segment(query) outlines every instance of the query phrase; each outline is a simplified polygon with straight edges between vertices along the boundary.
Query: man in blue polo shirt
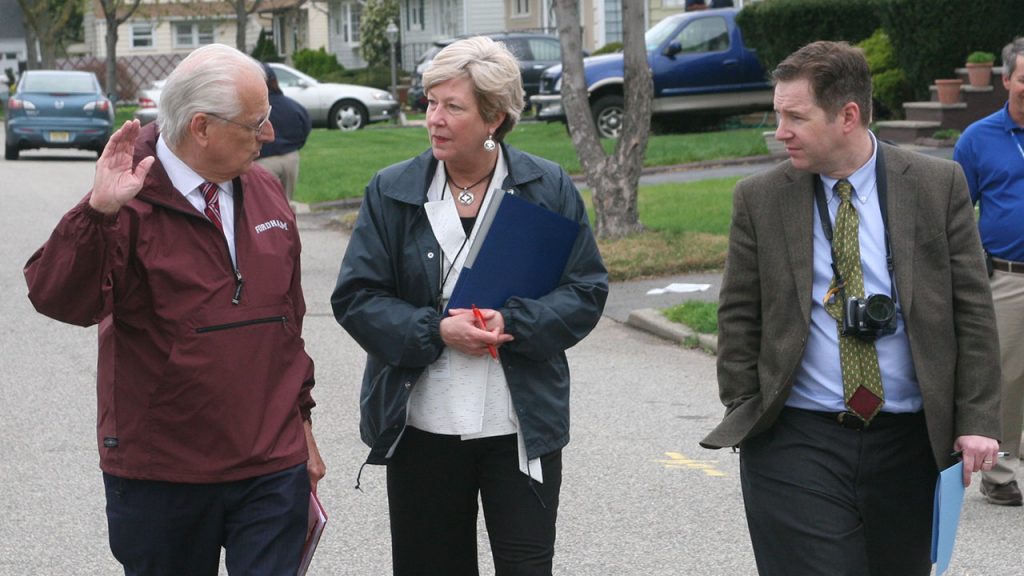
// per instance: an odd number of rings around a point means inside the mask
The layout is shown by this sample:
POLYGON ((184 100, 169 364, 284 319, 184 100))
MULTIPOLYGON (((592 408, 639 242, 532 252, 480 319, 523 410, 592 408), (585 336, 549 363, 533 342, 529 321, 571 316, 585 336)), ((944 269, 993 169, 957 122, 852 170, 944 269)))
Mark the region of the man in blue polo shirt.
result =
POLYGON ((1002 438, 1001 450, 1009 452, 1009 456, 998 461, 991 471, 983 473, 981 490, 991 504, 1021 506, 1022 496, 1016 478, 1020 455, 1024 393, 1024 354, 1019 353, 1024 337, 1024 203, 1024 37, 1019 37, 1002 49, 1003 83, 1009 94, 1008 102, 1002 109, 968 127, 956 145, 953 158, 963 166, 973 202, 980 207, 979 228, 982 242, 991 263, 991 286, 1001 350, 1002 392, 1001 400, 1002 438))

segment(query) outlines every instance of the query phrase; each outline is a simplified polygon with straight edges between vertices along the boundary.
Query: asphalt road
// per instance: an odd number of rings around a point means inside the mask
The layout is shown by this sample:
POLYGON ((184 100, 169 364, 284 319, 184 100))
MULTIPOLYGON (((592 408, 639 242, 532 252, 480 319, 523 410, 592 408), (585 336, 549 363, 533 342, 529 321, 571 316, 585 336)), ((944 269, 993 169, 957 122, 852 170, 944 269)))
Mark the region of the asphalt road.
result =
MULTIPOLYGON (((683 349, 627 327, 608 315, 589 338, 569 352, 573 378, 573 439, 564 454, 564 476, 555 572, 561 575, 730 576, 756 573, 744 522, 735 454, 702 450, 696 443, 721 415, 712 356, 683 349)), ((93 155, 73 152, 27 152, 19 162, 0 162, 0 204, 7 219, 0 254, 2 376, 0 380, 0 437, 8 447, 0 471, 0 575, 114 575, 120 572, 107 547, 102 485, 95 442, 96 329, 67 326, 36 314, 27 299, 21 268, 63 214, 88 190, 93 170, 93 155)), ((334 321, 328 301, 346 239, 323 214, 299 217, 304 247, 303 278, 308 306, 304 337, 317 368, 315 429, 329 472, 318 491, 331 518, 310 574, 374 576, 390 574, 384 469, 367 466, 362 477, 362 492, 352 489, 366 450, 357 437, 358 389, 363 353, 334 321)), ((1008 509, 984 504, 973 485, 969 490, 952 574, 963 576, 1022 574, 1024 565, 1022 508, 1008 509)), ((645 285, 615 285, 616 308, 627 309, 634 294, 640 305, 645 285)), ((481 573, 492 574, 485 533, 480 530, 481 573)))

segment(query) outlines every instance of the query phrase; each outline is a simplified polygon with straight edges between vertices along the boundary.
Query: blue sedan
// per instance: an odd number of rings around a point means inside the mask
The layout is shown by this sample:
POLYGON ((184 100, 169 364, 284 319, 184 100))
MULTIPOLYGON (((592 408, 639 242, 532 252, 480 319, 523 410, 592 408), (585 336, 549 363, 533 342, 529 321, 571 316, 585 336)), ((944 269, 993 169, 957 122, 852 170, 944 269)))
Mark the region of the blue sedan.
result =
POLYGON ((69 71, 31 70, 23 73, 7 104, 5 155, 6 160, 17 160, 21 150, 37 148, 72 148, 94 150, 99 157, 111 134, 114 117, 113 105, 104 95, 96 76, 92 72, 69 71))

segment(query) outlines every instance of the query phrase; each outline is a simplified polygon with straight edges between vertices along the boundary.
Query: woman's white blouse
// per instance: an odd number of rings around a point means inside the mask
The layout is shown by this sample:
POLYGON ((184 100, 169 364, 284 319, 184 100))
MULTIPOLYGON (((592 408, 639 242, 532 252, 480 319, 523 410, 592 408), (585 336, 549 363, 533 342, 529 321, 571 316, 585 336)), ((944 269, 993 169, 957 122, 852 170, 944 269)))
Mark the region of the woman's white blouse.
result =
MULTIPOLYGON (((538 458, 527 463, 524 444, 504 373, 500 364, 488 355, 473 357, 446 346, 440 358, 426 369, 413 389, 409 400, 407 424, 431 433, 461 436, 463 440, 517 433, 520 470, 538 481, 543 482, 538 458)), ((444 163, 440 161, 429 189, 425 207, 429 222, 443 252, 439 258, 442 278, 447 277, 442 290, 442 305, 448 301, 472 244, 478 240, 476 224, 467 239, 450 190, 446 190, 444 163)), ((504 193, 499 186, 508 175, 504 155, 500 154, 479 214, 483 214, 495 194, 504 193)))

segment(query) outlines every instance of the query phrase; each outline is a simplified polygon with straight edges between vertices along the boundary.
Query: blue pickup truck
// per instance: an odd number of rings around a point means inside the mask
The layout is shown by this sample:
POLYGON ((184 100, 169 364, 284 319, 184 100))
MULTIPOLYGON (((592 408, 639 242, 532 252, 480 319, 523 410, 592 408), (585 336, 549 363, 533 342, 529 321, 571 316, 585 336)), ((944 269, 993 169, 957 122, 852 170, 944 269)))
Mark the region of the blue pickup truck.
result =
MULTIPOLYGON (((652 114, 657 117, 679 114, 703 114, 720 115, 772 109, 772 88, 755 53, 745 46, 741 33, 734 20, 737 9, 717 9, 676 14, 663 19, 645 33, 645 41, 653 82, 652 114)), ((591 109, 601 137, 616 138, 621 130, 624 104, 623 89, 623 55, 619 53, 584 58, 584 71, 591 109)), ((540 94, 531 97, 531 103, 537 107, 539 120, 566 121, 560 97, 562 67, 558 65, 547 69, 541 79, 540 94)))

